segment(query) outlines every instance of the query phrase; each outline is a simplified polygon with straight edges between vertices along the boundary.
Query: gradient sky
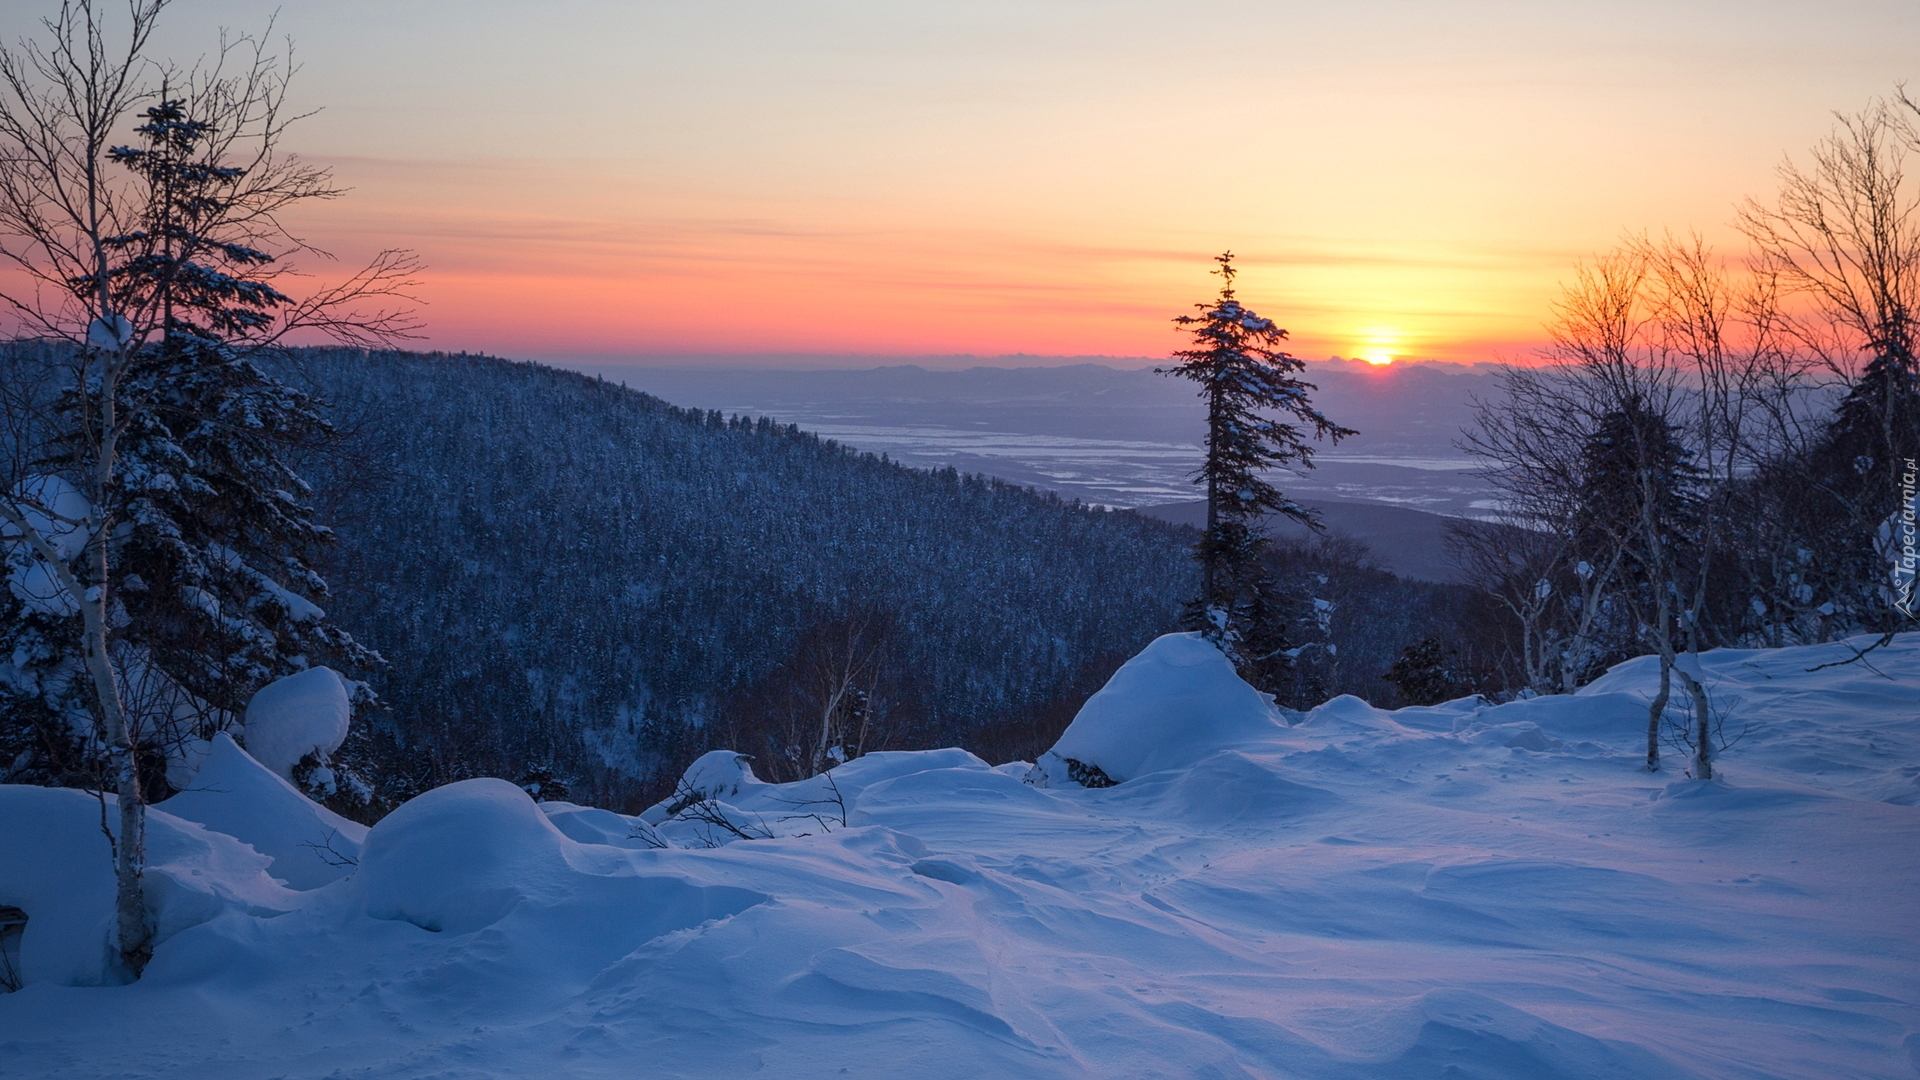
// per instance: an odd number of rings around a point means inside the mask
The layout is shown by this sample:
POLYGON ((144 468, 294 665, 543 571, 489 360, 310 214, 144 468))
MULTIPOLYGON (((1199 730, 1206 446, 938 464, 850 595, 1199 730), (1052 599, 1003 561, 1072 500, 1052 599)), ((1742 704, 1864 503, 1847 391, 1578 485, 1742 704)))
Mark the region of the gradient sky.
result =
MULTIPOLYGON (((348 261, 386 246, 414 247, 429 266, 422 291, 429 346, 535 357, 787 354, 785 364, 924 354, 1160 356, 1179 342, 1166 320, 1214 291, 1209 256, 1229 246, 1240 255, 1242 298, 1292 330, 1299 354, 1470 360, 1524 358, 1571 263, 1632 229, 1696 228, 1734 251, 1733 202, 1772 190, 1774 167, 1825 133, 1832 117, 1920 75, 1920 4, 1905 0, 1582 3, 925 2, 682 0, 497 3, 288 0, 277 28, 297 41, 299 103, 325 110, 295 128, 288 144, 333 167, 351 195, 300 215, 297 225, 348 261)), ((203 52, 218 27, 260 28, 276 4, 177 0, 159 47, 178 58, 203 52)), ((21 0, 0 13, 0 35, 17 39, 40 0, 21 0)))

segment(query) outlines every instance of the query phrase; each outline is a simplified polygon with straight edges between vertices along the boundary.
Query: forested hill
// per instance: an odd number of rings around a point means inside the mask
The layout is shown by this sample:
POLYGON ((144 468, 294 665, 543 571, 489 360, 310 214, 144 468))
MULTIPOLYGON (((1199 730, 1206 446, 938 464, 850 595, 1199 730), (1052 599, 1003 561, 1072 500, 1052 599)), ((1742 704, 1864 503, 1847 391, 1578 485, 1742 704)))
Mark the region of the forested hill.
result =
POLYGON ((867 748, 955 743, 1012 753, 1058 729, 1076 703, 1123 659, 1172 625, 1179 603, 1194 591, 1186 538, 1176 528, 1127 513, 1109 513, 983 478, 907 469, 773 422, 686 409, 585 375, 481 356, 300 350, 280 373, 327 399, 344 438, 303 464, 341 538, 331 558, 331 612, 390 662, 372 681, 392 709, 387 720, 409 748, 427 751, 437 781, 479 772, 512 777, 548 768, 581 798, 623 803, 702 749, 785 723, 805 736, 809 670, 873 656, 856 720, 867 748))

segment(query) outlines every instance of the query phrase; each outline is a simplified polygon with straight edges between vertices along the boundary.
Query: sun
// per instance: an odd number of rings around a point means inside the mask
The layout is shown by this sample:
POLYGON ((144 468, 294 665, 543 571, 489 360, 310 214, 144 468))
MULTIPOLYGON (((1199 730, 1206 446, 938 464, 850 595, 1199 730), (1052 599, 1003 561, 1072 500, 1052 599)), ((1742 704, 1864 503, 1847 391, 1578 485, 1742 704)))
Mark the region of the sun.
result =
POLYGON ((1355 358, 1377 366, 1391 365, 1405 336, 1396 329, 1388 327, 1370 327, 1360 332, 1361 347, 1353 353, 1355 358))

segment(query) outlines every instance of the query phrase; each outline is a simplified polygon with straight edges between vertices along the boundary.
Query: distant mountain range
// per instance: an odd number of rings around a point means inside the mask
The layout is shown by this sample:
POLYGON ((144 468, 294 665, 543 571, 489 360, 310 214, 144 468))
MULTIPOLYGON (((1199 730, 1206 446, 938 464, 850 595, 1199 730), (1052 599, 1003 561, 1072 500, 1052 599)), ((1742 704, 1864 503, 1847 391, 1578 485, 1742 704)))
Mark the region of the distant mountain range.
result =
MULTIPOLYGON (((684 405, 872 427, 945 427, 1082 438, 1197 444, 1202 408, 1192 386, 1147 367, 1128 368, 1084 363, 1052 367, 974 367, 961 370, 932 370, 914 365, 842 370, 763 370, 721 367, 651 367, 617 364, 568 365, 684 405)), ((1475 398, 1486 399, 1499 393, 1494 366, 1417 363, 1380 366, 1338 360, 1309 363, 1307 378, 1316 385, 1315 401, 1327 414, 1361 433, 1337 447, 1338 456, 1457 460, 1463 456, 1454 446, 1475 398)))

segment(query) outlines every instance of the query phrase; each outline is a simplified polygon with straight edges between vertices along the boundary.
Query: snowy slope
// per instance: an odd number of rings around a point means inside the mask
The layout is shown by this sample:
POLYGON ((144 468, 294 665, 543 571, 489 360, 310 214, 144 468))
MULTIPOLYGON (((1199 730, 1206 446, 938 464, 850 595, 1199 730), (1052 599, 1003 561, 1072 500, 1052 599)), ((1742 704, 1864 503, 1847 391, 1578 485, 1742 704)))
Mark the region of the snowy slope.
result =
MULTIPOLYGON (((92 988, 31 964, 42 904, 100 910, 106 874, 22 872, 20 859, 57 860, 99 821, 92 799, 0 791, 0 903, 27 907, 28 987, 0 998, 0 1074, 9 1077, 1205 1077, 1418 1078, 1915 1077, 1920 1068, 1920 635, 1907 635, 1863 663, 1809 673, 1842 647, 1711 653, 1703 667, 1737 742, 1712 784, 1639 769, 1651 668, 1635 660, 1571 697, 1383 711, 1339 698, 1292 726, 1257 715, 1228 673, 1163 692, 1195 642, 1162 638, 1085 709, 1062 747, 1111 761, 1120 785, 1092 791, 953 751, 869 755, 803 785, 761 785, 731 757, 706 759, 688 792, 639 819, 530 799, 501 781, 467 781, 423 795, 369 831, 352 874, 306 893, 269 888, 260 865, 205 843, 205 876, 237 875, 247 886, 199 893, 198 925, 174 927, 139 984, 92 988), (740 840, 719 819, 776 838, 740 840)), ((190 877, 191 844, 174 843, 165 873, 190 877)), ((161 832, 211 837, 186 823, 161 832)))

